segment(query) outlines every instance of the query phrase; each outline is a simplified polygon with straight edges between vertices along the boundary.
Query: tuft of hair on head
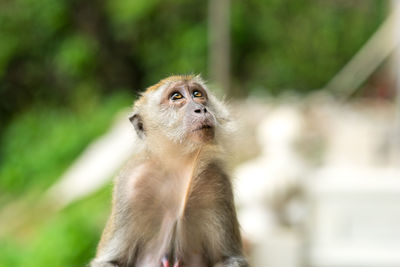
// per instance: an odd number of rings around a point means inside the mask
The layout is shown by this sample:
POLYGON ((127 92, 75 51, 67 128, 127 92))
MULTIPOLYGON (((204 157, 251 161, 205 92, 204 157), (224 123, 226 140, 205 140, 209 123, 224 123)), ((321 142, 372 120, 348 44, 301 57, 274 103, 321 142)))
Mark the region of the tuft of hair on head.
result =
POLYGON ((147 88, 145 92, 150 92, 154 91, 158 89, 163 85, 168 84, 179 81, 189 81, 195 79, 193 78, 197 78, 201 79, 202 78, 198 75, 194 75, 188 74, 190 75, 173 75, 168 77, 161 80, 157 83, 147 88))

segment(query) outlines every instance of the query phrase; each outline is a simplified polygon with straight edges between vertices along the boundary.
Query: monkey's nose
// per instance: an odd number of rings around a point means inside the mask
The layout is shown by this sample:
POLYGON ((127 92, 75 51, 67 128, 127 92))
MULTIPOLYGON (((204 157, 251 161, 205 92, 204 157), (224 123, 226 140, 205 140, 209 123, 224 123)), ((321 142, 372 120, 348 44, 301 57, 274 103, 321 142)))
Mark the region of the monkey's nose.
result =
POLYGON ((195 109, 194 112, 197 113, 207 113, 207 109, 205 108, 201 109, 195 109))

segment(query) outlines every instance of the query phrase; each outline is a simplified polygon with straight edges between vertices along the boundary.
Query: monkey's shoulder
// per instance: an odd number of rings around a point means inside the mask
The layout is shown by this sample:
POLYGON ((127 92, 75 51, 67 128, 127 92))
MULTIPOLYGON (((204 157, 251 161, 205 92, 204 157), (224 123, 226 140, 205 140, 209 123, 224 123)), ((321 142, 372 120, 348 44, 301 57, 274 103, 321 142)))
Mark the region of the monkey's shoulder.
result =
POLYGON ((136 158, 127 162, 123 168, 119 172, 114 181, 114 190, 117 195, 124 194, 129 196, 133 194, 133 188, 139 187, 150 186, 152 181, 151 180, 158 177, 156 170, 158 169, 149 162, 142 158, 136 158))

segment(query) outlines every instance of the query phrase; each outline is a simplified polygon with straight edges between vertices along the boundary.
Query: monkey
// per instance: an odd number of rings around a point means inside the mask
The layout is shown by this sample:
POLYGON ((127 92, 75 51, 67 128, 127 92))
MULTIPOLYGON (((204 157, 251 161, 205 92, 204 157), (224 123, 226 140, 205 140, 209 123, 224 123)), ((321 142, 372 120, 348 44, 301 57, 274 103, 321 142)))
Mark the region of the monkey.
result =
POLYGON ((98 246, 96 256, 91 262, 90 267, 137 267, 247 267, 248 264, 243 252, 239 226, 235 209, 232 185, 223 163, 226 148, 234 128, 234 121, 225 105, 210 92, 200 75, 179 75, 166 78, 146 90, 134 104, 133 112, 129 118, 134 128, 137 151, 115 179, 112 210, 98 246))

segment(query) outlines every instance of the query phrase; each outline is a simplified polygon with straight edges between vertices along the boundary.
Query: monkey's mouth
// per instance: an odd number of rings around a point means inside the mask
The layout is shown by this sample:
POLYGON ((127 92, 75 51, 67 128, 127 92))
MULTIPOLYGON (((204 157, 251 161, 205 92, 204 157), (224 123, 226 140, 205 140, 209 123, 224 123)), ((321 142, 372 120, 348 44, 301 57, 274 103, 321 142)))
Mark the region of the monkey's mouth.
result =
POLYGON ((208 130, 212 130, 213 128, 213 126, 208 124, 203 124, 205 125, 201 125, 193 130, 194 132, 197 131, 208 130))

